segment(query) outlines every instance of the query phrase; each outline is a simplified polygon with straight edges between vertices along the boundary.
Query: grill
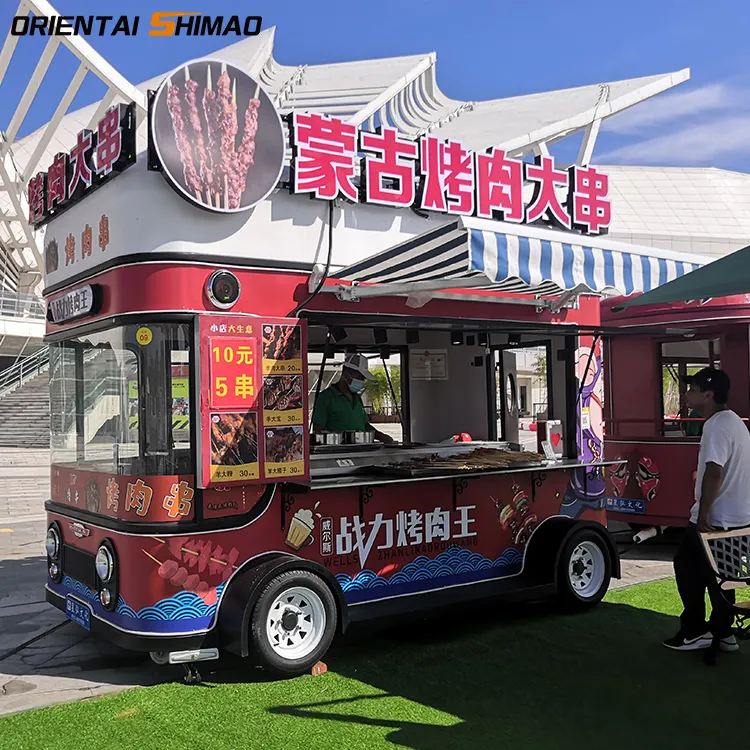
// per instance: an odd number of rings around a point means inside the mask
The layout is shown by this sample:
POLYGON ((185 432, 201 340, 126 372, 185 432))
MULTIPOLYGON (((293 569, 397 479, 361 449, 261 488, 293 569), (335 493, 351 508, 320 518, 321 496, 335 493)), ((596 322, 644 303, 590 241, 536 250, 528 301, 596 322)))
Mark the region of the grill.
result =
POLYGON ((95 556, 89 553, 72 546, 63 544, 62 565, 63 573, 80 582, 92 589, 96 590, 98 586, 95 568, 95 556))

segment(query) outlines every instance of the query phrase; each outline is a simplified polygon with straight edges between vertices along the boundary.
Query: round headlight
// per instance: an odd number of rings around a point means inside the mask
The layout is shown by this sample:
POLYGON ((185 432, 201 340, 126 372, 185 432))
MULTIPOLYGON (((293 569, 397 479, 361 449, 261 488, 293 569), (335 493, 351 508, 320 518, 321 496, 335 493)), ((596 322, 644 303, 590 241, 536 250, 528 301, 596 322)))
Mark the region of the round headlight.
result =
POLYGON ((101 590, 100 595, 100 600, 102 604, 105 608, 109 607, 112 601, 112 595, 109 589, 105 589, 101 590))
POLYGON ((60 540, 58 531, 53 525, 48 529, 45 541, 45 546, 47 554, 51 559, 55 559, 58 557, 60 549, 60 540))
POLYGON ((114 572, 114 563, 112 555, 106 547, 100 546, 97 552, 95 560, 95 566, 98 577, 105 583, 110 581, 114 572))
POLYGON ((56 563, 52 563, 49 567, 49 574, 50 576, 53 580, 58 578, 59 571, 59 567, 56 563))

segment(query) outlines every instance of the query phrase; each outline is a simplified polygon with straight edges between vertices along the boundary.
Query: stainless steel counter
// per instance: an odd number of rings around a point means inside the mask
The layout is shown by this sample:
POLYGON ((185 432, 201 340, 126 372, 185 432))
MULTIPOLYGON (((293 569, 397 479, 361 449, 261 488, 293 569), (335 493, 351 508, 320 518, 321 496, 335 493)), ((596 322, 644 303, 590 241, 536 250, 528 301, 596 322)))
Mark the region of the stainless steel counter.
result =
POLYGON ((407 446, 376 444, 357 446, 344 446, 317 448, 311 453, 311 475, 315 481, 323 477, 343 477, 351 475, 366 473, 369 468, 394 463, 406 462, 414 458, 438 455, 442 458, 469 453, 478 447, 509 450, 510 444, 506 442, 474 442, 468 443, 433 444, 422 446, 407 446))
POLYGON ((391 476, 378 473, 369 473, 365 470, 343 476, 313 476, 310 486, 311 491, 339 488, 386 485, 394 484, 436 481, 502 474, 539 473, 580 468, 616 465, 622 461, 605 461, 594 463, 583 463, 573 459, 565 459, 555 462, 546 462, 537 466, 496 469, 458 470, 453 471, 449 470, 437 475, 415 477, 391 476))

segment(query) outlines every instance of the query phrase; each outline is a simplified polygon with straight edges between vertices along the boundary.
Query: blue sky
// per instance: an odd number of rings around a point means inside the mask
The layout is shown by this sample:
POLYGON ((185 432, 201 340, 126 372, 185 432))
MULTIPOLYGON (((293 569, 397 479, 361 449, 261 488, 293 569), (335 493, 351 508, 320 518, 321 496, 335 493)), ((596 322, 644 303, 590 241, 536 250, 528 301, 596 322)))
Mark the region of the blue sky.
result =
MULTIPOLYGON (((750 23, 746 0, 723 0, 719 3, 663 0, 635 0, 613 3, 589 0, 517 2, 501 0, 464 0, 460 3, 437 0, 404 0, 299 2, 200 0, 170 4, 148 0, 114 3, 109 0, 51 0, 59 14, 141 14, 143 25, 154 10, 176 10, 228 15, 236 12, 263 16, 263 27, 277 26, 275 56, 282 64, 298 65, 434 52, 438 52, 437 82, 447 95, 462 100, 483 100, 667 72, 691 67, 691 81, 608 122, 599 138, 594 160, 600 163, 659 164, 685 166, 714 166, 750 172, 750 51, 747 44, 750 23)), ((236 39, 232 38, 153 38, 142 34, 135 38, 91 37, 92 45, 134 84, 169 70, 188 59, 208 54, 236 39)), ((0 129, 4 129, 38 58, 40 40, 22 39, 0 92, 0 129)), ((52 115, 43 92, 66 85, 76 65, 60 51, 21 132, 30 132, 52 115)), ((17 6, 16 0, 0 0, 0 26, 5 34, 17 6)), ((102 92, 96 81, 84 87, 73 106, 97 100, 102 92)))

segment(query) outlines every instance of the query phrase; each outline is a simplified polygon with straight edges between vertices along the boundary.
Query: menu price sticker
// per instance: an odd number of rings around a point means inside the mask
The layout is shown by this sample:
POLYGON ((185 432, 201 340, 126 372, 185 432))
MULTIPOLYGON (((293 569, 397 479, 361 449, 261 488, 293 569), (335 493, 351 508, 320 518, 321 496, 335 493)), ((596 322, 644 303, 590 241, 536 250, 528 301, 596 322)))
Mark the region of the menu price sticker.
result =
POLYGON ((302 341, 302 331, 300 325, 263 324, 263 333, 262 371, 264 375, 282 375, 303 374, 302 341))
POLYGON ((303 412, 304 396, 304 384, 302 375, 266 376, 263 382, 263 412, 264 426, 269 427, 276 426, 299 425, 304 424, 303 412))
POLYGON ((256 412, 242 413, 210 413, 211 437, 211 451, 209 477, 211 482, 236 482, 256 480, 260 478, 260 466, 258 454, 258 416, 256 412))
POLYGON ((258 393, 255 356, 256 350, 254 339, 231 337, 214 338, 209 338, 210 358, 210 406, 225 409, 248 409, 254 406, 258 393))
POLYGON ((211 465, 210 477, 212 482, 220 483, 221 482, 231 482, 257 480, 260 475, 258 463, 246 466, 232 466, 228 467, 224 466, 211 465))
POLYGON ((264 426, 268 427, 273 426, 277 426, 298 425, 302 423, 302 409, 279 413, 270 413, 264 412, 264 426))
POLYGON ((305 473, 304 430, 303 426, 288 426, 284 427, 265 429, 265 451, 264 472, 266 479, 276 479, 290 477, 302 477, 305 473))

